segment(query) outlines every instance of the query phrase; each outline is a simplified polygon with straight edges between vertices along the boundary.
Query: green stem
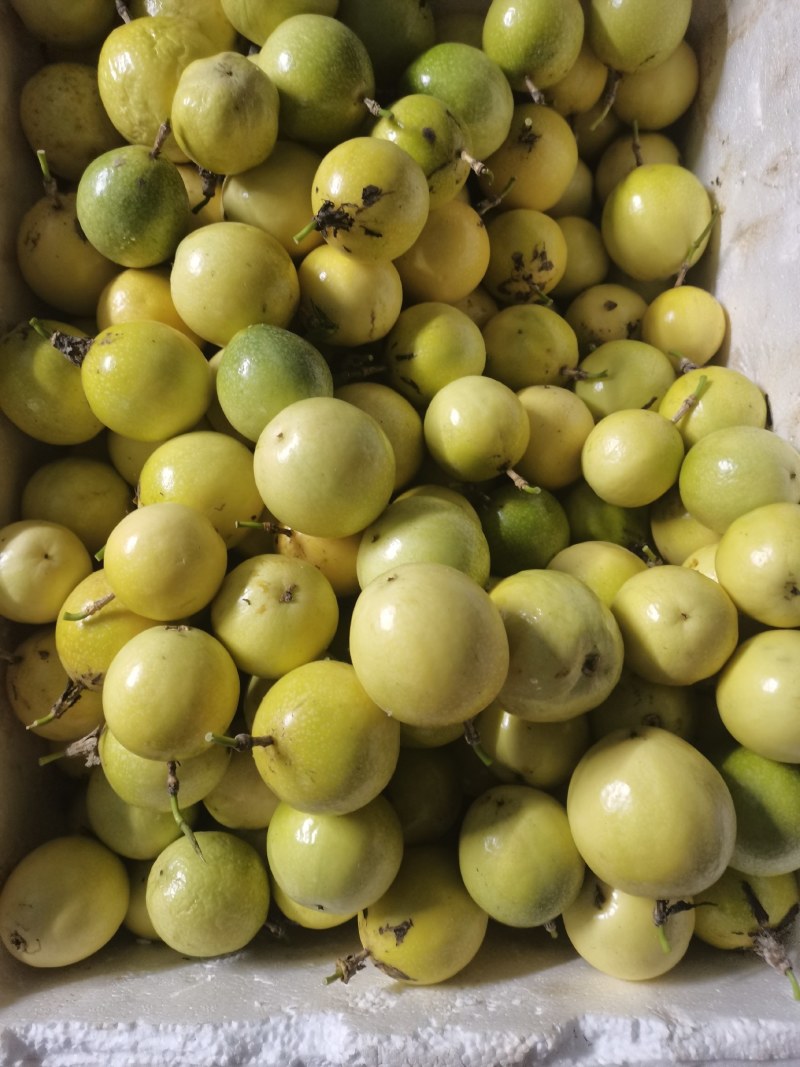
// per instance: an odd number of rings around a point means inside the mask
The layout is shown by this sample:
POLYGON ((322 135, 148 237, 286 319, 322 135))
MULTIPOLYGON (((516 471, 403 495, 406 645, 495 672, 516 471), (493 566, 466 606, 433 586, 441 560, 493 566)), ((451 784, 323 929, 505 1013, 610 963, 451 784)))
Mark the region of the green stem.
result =
POLYGON ((469 719, 464 724, 464 737, 467 743, 476 755, 486 767, 490 767, 494 761, 484 748, 474 719, 469 719))
POLYGON ((692 393, 687 396, 671 418, 672 424, 677 424, 683 418, 697 405, 703 395, 711 384, 707 376, 701 375, 695 388, 692 393))
POLYGON ((691 244, 682 263, 675 281, 674 287, 679 287, 684 283, 687 272, 693 264, 693 257, 701 245, 709 235, 720 213, 718 205, 714 204, 712 208, 711 217, 701 233, 691 244))
POLYGON ((115 594, 111 592, 85 606, 80 612, 63 612, 62 619, 66 621, 82 621, 96 613, 115 598, 115 594))
POLYGON ((320 229, 318 220, 314 217, 299 231, 292 238, 293 243, 299 244, 312 232, 320 229))

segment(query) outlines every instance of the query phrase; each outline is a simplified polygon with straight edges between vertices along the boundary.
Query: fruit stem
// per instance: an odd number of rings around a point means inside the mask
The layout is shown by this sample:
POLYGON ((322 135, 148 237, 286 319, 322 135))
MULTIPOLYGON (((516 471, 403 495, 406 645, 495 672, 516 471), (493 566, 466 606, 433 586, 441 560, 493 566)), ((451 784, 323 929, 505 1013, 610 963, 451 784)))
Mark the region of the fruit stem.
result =
POLYGON ((601 108, 600 112, 589 128, 593 133, 607 117, 615 101, 618 87, 621 77, 621 73, 609 67, 607 80, 601 101, 601 108))
POLYGON ((116 598, 114 592, 109 593, 89 603, 79 612, 64 612, 61 617, 66 621, 81 621, 93 615, 116 598))
POLYGON ((493 180, 493 175, 491 170, 481 161, 477 159, 465 150, 462 150, 459 154, 460 158, 469 165, 470 169, 479 177, 486 177, 491 183, 493 180))
POLYGON ((693 362, 676 350, 671 349, 666 353, 678 363, 678 370, 680 374, 685 374, 692 370, 698 369, 698 365, 693 362))
POLYGON ((702 396, 706 391, 711 383, 706 375, 701 375, 693 392, 686 397, 671 418, 672 424, 677 424, 683 418, 698 404, 702 396))
POLYGON ((634 119, 632 123, 632 138, 631 145, 634 157, 636 168, 643 165, 643 159, 639 131, 638 120, 634 119))
POLYGON ((800 984, 794 972, 793 968, 789 967, 786 971, 786 975, 791 985, 794 999, 800 1001, 800 984))
POLYGON ((38 759, 39 766, 44 766, 63 757, 85 756, 85 766, 90 767, 101 764, 97 751, 97 743, 100 732, 102 726, 97 726, 90 733, 79 739, 70 743, 63 750, 43 756, 38 759))
POLYGON ((62 208, 62 203, 58 189, 57 183, 50 170, 45 150, 37 149, 36 154, 43 177, 43 185, 45 194, 55 208, 62 208))
POLYGON ((293 531, 290 527, 283 526, 271 521, 243 520, 235 520, 235 528, 259 529, 272 534, 281 534, 289 537, 293 536, 293 531))
POLYGON ((131 16, 127 6, 123 0, 115 0, 115 5, 117 12, 124 23, 129 23, 131 20, 131 16))
POLYGON ((541 493, 541 488, 530 484, 525 478, 511 468, 505 470, 505 474, 509 477, 516 488, 521 491, 533 495, 537 495, 541 493))
POLYGON ((492 209, 498 206, 509 192, 513 186, 515 181, 515 176, 512 175, 509 179, 504 188, 497 194, 492 197, 487 198, 477 203, 474 208, 477 214, 482 216, 492 209))
POLYGON ((152 148, 149 154, 152 160, 157 159, 161 152, 164 144, 171 131, 171 124, 168 117, 160 125, 152 148))
POLYGON ((80 367, 84 360, 93 342, 93 338, 79 338, 59 330, 48 331, 40 319, 35 317, 30 319, 29 323, 37 333, 76 366, 80 367))
POLYGON ((318 219, 314 217, 299 231, 292 238, 293 243, 299 244, 312 232, 321 228, 318 219))
POLYGON ((201 185, 203 196, 201 200, 190 209, 192 214, 199 214, 215 196, 220 182, 220 175, 203 168, 197 167, 198 173, 201 179, 201 185))
POLYGON ((490 767, 493 761, 483 746, 478 729, 473 718, 467 720, 464 724, 464 739, 476 755, 486 767, 490 767))
POLYGON ((192 829, 186 821, 178 803, 179 781, 177 773, 177 761, 167 761, 167 787, 170 800, 170 807, 174 818, 181 831, 190 843, 196 854, 205 862, 202 852, 192 829))
POLYGON ((686 275, 689 269, 693 264, 693 257, 700 246, 710 233, 720 213, 718 205, 714 203, 709 221, 700 234, 691 244, 681 265, 673 287, 679 287, 684 283, 686 275))
POLYGON ((248 751, 255 747, 267 747, 276 743, 271 735, 263 736, 255 736, 244 733, 240 733, 234 736, 229 736, 208 732, 205 736, 205 741, 214 743, 231 748, 238 752, 248 751))
POLYGON ((393 112, 389 109, 384 108, 375 100, 366 96, 363 101, 369 114, 376 118, 386 118, 396 124, 399 128, 403 128, 403 124, 398 120, 393 112))
POLYGON ((70 679, 63 691, 51 708, 48 714, 37 719, 26 726, 26 730, 33 730, 58 719, 77 703, 86 687, 81 683, 70 679))
POLYGON ((529 75, 525 75, 524 80, 525 85, 534 103, 540 105, 545 105, 547 102, 544 92, 537 87, 529 75))
POLYGON ((363 948, 358 951, 347 955, 336 960, 336 968, 334 973, 328 976, 323 980, 325 985, 329 985, 336 981, 341 981, 346 985, 354 975, 365 967, 370 954, 369 949, 363 948))

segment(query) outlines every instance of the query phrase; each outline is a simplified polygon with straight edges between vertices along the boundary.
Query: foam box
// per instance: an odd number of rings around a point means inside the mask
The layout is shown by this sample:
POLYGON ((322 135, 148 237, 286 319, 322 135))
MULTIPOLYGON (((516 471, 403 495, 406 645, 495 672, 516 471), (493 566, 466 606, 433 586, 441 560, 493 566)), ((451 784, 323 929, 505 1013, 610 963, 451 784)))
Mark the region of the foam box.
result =
MULTIPOLYGON (((564 941, 542 932, 493 928, 485 946, 464 973, 436 988, 403 987, 370 967, 348 985, 323 983, 336 957, 357 946, 354 927, 318 935, 299 931, 283 942, 264 937, 234 957, 193 962, 164 947, 119 935, 105 950, 83 963, 52 972, 29 969, 0 952, 0 1064, 10 1065, 170 1065, 312 1067, 338 1063, 374 1067, 511 1067, 533 1065, 800 1062, 800 1009, 784 980, 753 958, 693 947, 679 968, 655 982, 632 984, 605 977, 576 958, 564 941)), ((790 0, 695 0, 692 35, 702 66, 702 86, 686 136, 686 161, 713 191, 722 211, 710 249, 692 277, 712 287, 730 314, 730 331, 722 358, 756 379, 769 393, 776 429, 800 446, 800 302, 796 283, 800 231, 800 72, 796 60, 800 34, 798 7, 790 0)), ((36 169, 18 127, 15 94, 39 60, 38 48, 23 34, 6 0, 0 0, 0 125, 5 149, 0 156, 0 323, 4 329, 37 309, 15 272, 14 236, 20 212, 41 194, 36 169)), ((0 707, 0 882, 28 848, 59 831, 59 771, 36 766, 41 744, 0 707)), ((35 458, 6 421, 0 423, 0 522, 13 519, 24 478, 35 458)), ((7 628, 2 633, 3 648, 12 640, 7 628)))

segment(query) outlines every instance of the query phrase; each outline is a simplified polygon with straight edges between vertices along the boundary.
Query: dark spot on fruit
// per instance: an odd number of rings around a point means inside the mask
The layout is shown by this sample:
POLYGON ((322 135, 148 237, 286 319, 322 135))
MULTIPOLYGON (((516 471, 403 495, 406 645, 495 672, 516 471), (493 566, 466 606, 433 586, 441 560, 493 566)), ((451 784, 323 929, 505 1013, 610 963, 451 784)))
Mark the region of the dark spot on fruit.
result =
POLYGON ((402 944, 409 930, 413 925, 413 921, 410 917, 395 925, 389 924, 379 927, 378 933, 382 935, 389 933, 394 934, 396 946, 402 944))
POLYGON ((598 882, 595 882, 593 898, 594 906, 599 910, 605 905, 606 898, 601 886, 598 882))
POLYGON ((10 933, 9 942, 14 949, 19 952, 27 952, 27 942, 26 940, 19 931, 15 930, 10 933))
POLYGON ((295 592, 297 588, 297 584, 293 584, 284 589, 279 598, 279 602, 284 603, 289 603, 293 601, 295 592))
POLYGON ((618 305, 615 301, 608 299, 603 304, 603 309, 607 311, 611 311, 615 309, 618 305))
POLYGON ((422 128, 421 133, 425 141, 432 145, 435 144, 437 139, 435 131, 430 127, 427 126, 422 128))
POLYGON ((581 673, 584 675, 592 675, 597 669, 600 658, 599 652, 594 651, 586 655, 581 668, 581 673))
POLYGON ((374 185, 371 184, 366 186, 362 190, 362 206, 367 207, 374 205, 384 194, 382 189, 374 185))
POLYGON ((400 969, 393 966, 377 960, 373 960, 374 965, 389 977, 402 981, 416 981, 400 969))
POLYGON ((50 655, 49 650, 43 649, 38 651, 38 658, 44 662, 50 659, 50 655))
POLYGON ((411 360, 415 358, 415 352, 410 352, 408 353, 401 353, 394 356, 393 358, 398 362, 411 360))

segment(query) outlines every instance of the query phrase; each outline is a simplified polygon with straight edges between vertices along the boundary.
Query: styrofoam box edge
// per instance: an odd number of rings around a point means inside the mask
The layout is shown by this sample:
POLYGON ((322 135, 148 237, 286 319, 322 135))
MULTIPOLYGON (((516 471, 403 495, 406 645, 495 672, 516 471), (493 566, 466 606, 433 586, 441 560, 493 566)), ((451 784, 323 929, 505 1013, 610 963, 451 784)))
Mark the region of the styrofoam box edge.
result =
MULTIPOLYGON (((496 929, 477 959, 460 976, 438 988, 401 988, 370 968, 347 986, 322 984, 330 962, 355 946, 353 929, 314 936, 299 932, 287 943, 263 940, 237 956, 213 961, 187 961, 162 946, 117 940, 91 960, 58 972, 35 972, 4 956, 0 960, 0 1064, 115 1064, 290 1065, 364 1064, 378 1067, 609 1064, 800 1062, 800 1009, 781 980, 756 960, 694 947, 678 969, 654 983, 623 984, 595 972, 543 932, 496 929)), ((777 429, 800 445, 800 376, 794 351, 800 331, 800 304, 795 295, 800 203, 797 120, 800 84, 796 58, 800 26, 795 6, 782 0, 696 0, 692 34, 704 69, 703 86, 687 142, 686 161, 713 191, 722 211, 712 247, 699 271, 726 306, 731 320, 727 359, 767 389, 777 429)), ((0 717, 0 873, 54 828, 42 800, 51 778, 31 771, 38 742, 4 727, 0 717)), ((19 83, 36 51, 17 44, 0 61, 0 126, 13 149, 0 157, 0 268, 5 276, 13 262, 13 222, 36 183, 11 179, 26 153, 5 86, 19 83)), ((23 289, 15 284, 0 291, 0 319, 10 322, 34 309, 23 289)), ((0 488, 0 515, 12 516, 22 477, 4 462, 0 488)), ((10 44, 14 22, 6 0, 0 0, 0 42, 10 44)), ((8 457, 14 433, 0 421, 0 456, 8 457)))

